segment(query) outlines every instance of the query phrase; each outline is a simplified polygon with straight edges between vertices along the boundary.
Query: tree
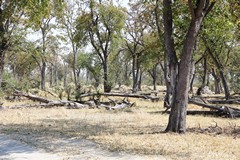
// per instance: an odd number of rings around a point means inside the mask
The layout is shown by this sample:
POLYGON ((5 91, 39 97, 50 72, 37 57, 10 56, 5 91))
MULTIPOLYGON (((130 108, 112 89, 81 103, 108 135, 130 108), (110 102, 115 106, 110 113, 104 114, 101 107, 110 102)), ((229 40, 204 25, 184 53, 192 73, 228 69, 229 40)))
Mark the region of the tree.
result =
MULTIPOLYGON (((5 56, 8 50, 11 46, 10 41, 12 37, 12 33, 15 28, 20 24, 20 19, 25 11, 31 6, 32 7, 36 5, 37 6, 40 4, 45 4, 49 1, 43 0, 42 1, 36 0, 30 0, 32 1, 26 0, 13 0, 9 1, 5 0, 0 2, 0 50, 0 85, 1 87, 2 78, 2 74, 4 69, 5 61, 5 56)), ((55 0, 53 1, 55 5, 56 6, 60 6, 58 5, 62 3, 62 0, 55 0)), ((33 13, 37 10, 35 10, 31 13, 33 13)))
POLYGON ((100 83, 101 69, 101 63, 99 57, 94 53, 82 53, 77 56, 76 67, 77 69, 78 67, 78 71, 80 74, 80 69, 86 69, 88 74, 87 79, 89 78, 94 79, 94 87, 96 88, 98 87, 100 83))
POLYGON ((109 56, 113 51, 115 46, 115 42, 119 40, 121 37, 121 33, 124 26, 125 14, 123 8, 118 7, 114 6, 112 2, 102 1, 97 2, 93 0, 90 0, 89 5, 90 12, 87 12, 79 17, 79 21, 78 25, 81 26, 85 27, 88 32, 89 38, 92 45, 95 51, 95 52, 99 57, 101 61, 104 73, 103 77, 104 81, 104 92, 110 92, 111 90, 111 83, 110 85, 108 78, 109 66, 109 56), (85 23, 80 23, 83 22, 85 23))
POLYGON ((83 11, 82 7, 84 4, 83 2, 75 0, 73 1, 67 0, 65 4, 66 4, 62 18, 60 20, 60 24, 62 24, 62 29, 65 31, 66 35, 65 35, 68 39, 70 41, 71 47, 71 51, 73 55, 72 67, 73 71, 75 87, 77 87, 79 82, 79 80, 77 74, 76 64, 77 58, 77 53, 78 53, 80 48, 86 45, 87 39, 86 29, 81 27, 83 25, 77 25, 77 19, 78 15, 81 15, 83 11))
MULTIPOLYGON (((171 75, 169 75, 174 77, 170 83, 172 84, 174 89, 173 92, 173 96, 170 115, 169 116, 169 120, 168 125, 166 129, 167 133, 169 131, 181 133, 186 133, 186 114, 188 99, 189 82, 192 58, 193 50, 197 36, 201 27, 204 18, 210 11, 213 7, 215 3, 214 1, 210 3, 208 0, 200 0, 196 1, 188 0, 188 9, 189 7, 191 17, 187 33, 184 40, 182 50, 180 57, 180 62, 178 62, 177 56, 175 51, 175 47, 173 33, 173 14, 172 5, 173 5, 171 0, 164 0, 163 3, 164 10, 163 8, 164 34, 165 46, 166 52, 168 56, 171 75)), ((174 2, 182 5, 186 5, 184 0, 183 2, 174 2)))
POLYGON ((15 0, 11 1, 1 1, 0 4, 0 88, 2 83, 2 78, 4 69, 5 61, 5 57, 7 52, 10 47, 11 46, 10 41, 12 37, 13 30, 16 28, 23 13, 22 9, 24 8, 24 3, 26 3, 25 1, 23 2, 15 0))
POLYGON ((141 20, 144 18, 143 15, 143 4, 139 3, 135 3, 137 4, 131 4, 131 10, 132 11, 128 12, 128 19, 126 22, 126 35, 125 39, 127 48, 131 56, 132 62, 132 78, 133 82, 132 87, 132 92, 135 93, 137 92, 139 81, 140 83, 141 77, 141 70, 140 65, 141 67, 141 62, 140 60, 143 53, 145 51, 143 39, 144 33, 146 31, 147 25, 141 20))

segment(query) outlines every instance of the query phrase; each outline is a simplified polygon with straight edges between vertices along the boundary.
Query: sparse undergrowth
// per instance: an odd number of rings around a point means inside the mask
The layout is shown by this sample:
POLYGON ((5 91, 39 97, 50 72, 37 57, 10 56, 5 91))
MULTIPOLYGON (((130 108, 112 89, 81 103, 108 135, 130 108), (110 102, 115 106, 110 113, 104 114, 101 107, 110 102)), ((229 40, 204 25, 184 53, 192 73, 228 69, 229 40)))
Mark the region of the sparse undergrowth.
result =
MULTIPOLYGON (((156 114, 164 109, 162 107, 162 102, 154 103, 143 101, 137 101, 137 107, 125 110, 117 111, 109 111, 98 109, 93 109, 71 110, 62 108, 42 109, 0 110, 0 132, 10 135, 34 146, 57 152, 58 144, 56 143, 58 139, 69 138, 86 138, 95 141, 103 147, 113 151, 123 151, 136 154, 141 154, 162 155, 168 158, 173 159, 237 159, 240 155, 239 151, 240 137, 240 119, 228 119, 216 117, 198 116, 187 116, 187 123, 188 127, 186 135, 180 135, 172 133, 163 133, 168 120, 168 115, 164 114, 156 114)), ((65 152, 69 152, 76 155, 79 152, 76 147, 66 148, 65 152)))

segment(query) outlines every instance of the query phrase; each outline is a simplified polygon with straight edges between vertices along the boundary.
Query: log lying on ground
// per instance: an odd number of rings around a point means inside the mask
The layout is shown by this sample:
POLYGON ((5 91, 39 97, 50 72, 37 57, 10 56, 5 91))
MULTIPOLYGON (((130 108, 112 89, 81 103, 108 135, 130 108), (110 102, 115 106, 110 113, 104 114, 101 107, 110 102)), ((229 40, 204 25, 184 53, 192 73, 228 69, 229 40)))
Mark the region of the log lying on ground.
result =
POLYGON ((38 101, 36 102, 45 103, 43 104, 34 104, 22 105, 18 105, 10 107, 8 108, 23 108, 36 107, 40 107, 49 108, 57 106, 64 106, 68 108, 77 109, 89 107, 88 105, 83 104, 76 102, 71 101, 57 100, 50 100, 46 98, 40 97, 35 95, 24 93, 20 91, 16 90, 12 95, 25 97, 33 101, 38 101))
POLYGON ((216 104, 240 104, 240 99, 235 99, 225 100, 221 100, 211 99, 213 100, 208 100, 209 103, 216 104))
POLYGON ((48 103, 52 101, 45 98, 34 95, 31 95, 26 93, 20 92, 22 91, 14 90, 16 91, 12 94, 15 96, 20 96, 25 97, 31 100, 40 102, 44 103, 48 103))
POLYGON ((102 96, 111 96, 124 97, 137 98, 148 99, 152 101, 159 101, 160 98, 155 96, 145 95, 132 94, 116 93, 89 93, 87 94, 83 94, 78 97, 81 98, 87 97, 102 96))
POLYGON ((221 113, 223 114, 221 115, 225 115, 232 118, 236 117, 240 117, 240 109, 235 108, 227 106, 215 106, 199 102, 196 101, 191 99, 189 100, 189 104, 193 104, 203 107, 208 108, 212 110, 216 110, 220 112, 221 113))
POLYGON ((131 107, 135 104, 133 103, 131 103, 124 99, 123 98, 122 102, 116 102, 112 100, 110 101, 113 102, 113 106, 108 103, 108 105, 95 101, 88 101, 83 104, 83 103, 71 101, 59 100, 51 100, 41 97, 34 95, 29 94, 21 92, 22 91, 15 91, 14 94, 16 96, 22 96, 27 98, 31 100, 40 102, 42 104, 33 104, 19 105, 7 107, 11 109, 25 108, 29 108, 33 107, 38 108, 50 108, 58 106, 63 106, 69 108, 67 109, 72 109, 91 108, 99 108, 103 107, 109 110, 120 109, 131 107))

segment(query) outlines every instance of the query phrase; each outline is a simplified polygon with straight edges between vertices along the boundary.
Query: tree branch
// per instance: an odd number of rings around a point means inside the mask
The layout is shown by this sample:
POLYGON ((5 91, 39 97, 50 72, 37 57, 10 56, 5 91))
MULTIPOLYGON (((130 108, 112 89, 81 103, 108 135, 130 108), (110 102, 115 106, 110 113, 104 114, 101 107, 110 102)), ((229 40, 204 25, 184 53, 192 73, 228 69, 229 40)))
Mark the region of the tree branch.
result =
POLYGON ((215 1, 211 3, 209 7, 208 7, 204 16, 205 18, 207 16, 210 11, 211 11, 214 6, 214 4, 217 2, 215 1))
POLYGON ((195 14, 192 0, 188 0, 188 4, 190 11, 192 19, 195 19, 195 14))

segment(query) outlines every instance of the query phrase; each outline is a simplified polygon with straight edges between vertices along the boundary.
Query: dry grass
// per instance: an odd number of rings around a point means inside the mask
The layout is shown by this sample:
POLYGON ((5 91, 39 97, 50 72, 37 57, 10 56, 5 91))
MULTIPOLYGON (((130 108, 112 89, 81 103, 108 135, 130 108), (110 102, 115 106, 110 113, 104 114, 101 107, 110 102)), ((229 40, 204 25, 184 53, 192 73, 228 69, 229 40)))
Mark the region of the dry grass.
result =
MULTIPOLYGON (((157 113, 162 110, 162 102, 154 103, 140 100, 136 102, 136 107, 119 111, 108 111, 101 109, 93 109, 71 110, 62 108, 42 109, 0 110, 0 132, 11 135, 14 137, 32 145, 54 151, 58 148, 57 140, 64 138, 86 138, 95 141, 105 148, 114 151, 123 151, 136 154, 145 154, 162 155, 170 159, 239 159, 240 155, 240 119, 228 119, 215 117, 199 116, 188 116, 187 119, 188 132, 184 135, 180 135, 171 133, 163 133, 168 120, 168 115, 157 113)), ((77 147, 70 147, 64 151, 78 154, 77 147)))

